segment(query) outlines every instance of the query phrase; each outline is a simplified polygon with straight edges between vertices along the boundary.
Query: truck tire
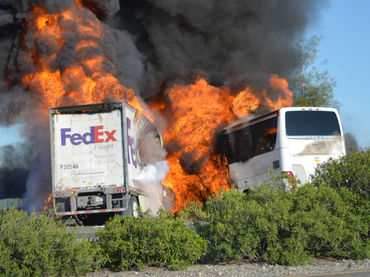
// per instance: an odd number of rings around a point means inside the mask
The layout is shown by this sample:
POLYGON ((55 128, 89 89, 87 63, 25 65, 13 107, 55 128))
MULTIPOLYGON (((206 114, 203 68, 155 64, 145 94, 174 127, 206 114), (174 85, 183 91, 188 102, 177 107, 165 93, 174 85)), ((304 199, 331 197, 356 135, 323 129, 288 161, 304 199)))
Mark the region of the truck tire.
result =
POLYGON ((131 196, 128 204, 128 208, 126 212, 125 211, 125 215, 132 216, 136 218, 138 218, 139 214, 137 210, 137 209, 139 206, 138 200, 136 196, 131 196))

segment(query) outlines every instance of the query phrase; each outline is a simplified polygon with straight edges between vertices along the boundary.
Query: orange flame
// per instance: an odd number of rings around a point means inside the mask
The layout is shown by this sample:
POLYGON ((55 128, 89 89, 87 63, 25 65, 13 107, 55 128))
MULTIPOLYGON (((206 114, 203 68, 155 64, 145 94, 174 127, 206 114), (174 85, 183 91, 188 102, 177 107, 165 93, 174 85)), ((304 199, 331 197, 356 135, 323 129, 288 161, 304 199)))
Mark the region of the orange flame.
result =
POLYGON ((50 193, 48 197, 44 202, 44 206, 42 207, 42 211, 45 211, 51 208, 52 206, 52 196, 50 193))
POLYGON ((263 135, 267 135, 276 134, 277 132, 277 127, 273 127, 269 128, 265 131, 263 135))
POLYGON ((167 158, 170 164, 170 171, 163 183, 173 189, 176 199, 175 211, 179 210, 185 203, 191 200, 203 201, 210 195, 217 192, 222 188, 228 189, 228 172, 217 157, 210 155, 213 137, 216 129, 220 124, 228 122, 233 119, 233 115, 228 111, 229 107, 228 103, 232 100, 229 89, 225 88, 217 88, 210 85, 203 79, 199 79, 196 83, 188 86, 176 85, 169 90, 167 94, 167 107, 160 102, 152 103, 152 107, 162 109, 162 113, 171 113, 171 119, 166 129, 164 136, 164 140, 167 145, 175 144, 175 149, 167 158), (183 164, 187 154, 196 164, 190 164, 186 170, 183 164), (191 167, 200 166, 199 170, 191 167), (197 173, 188 173, 195 170, 197 173))
POLYGON ((249 87, 246 88, 246 89, 238 93, 238 95, 233 99, 232 104, 232 110, 235 115, 239 117, 242 117, 248 115, 250 111, 254 111, 255 110, 259 107, 260 103, 260 99, 253 93, 253 90, 249 87))
POLYGON ((88 48, 99 47, 104 31, 104 27, 92 12, 84 8, 78 0, 71 8, 60 13, 50 14, 42 7, 37 7, 32 10, 33 17, 26 24, 26 34, 23 39, 26 45, 34 45, 32 52, 32 62, 37 71, 24 76, 21 80, 32 91, 40 95, 43 108, 46 113, 47 108, 69 104, 87 104, 101 102, 108 98, 115 99, 124 99, 138 110, 138 114, 142 113, 142 108, 133 90, 125 87, 112 74, 115 70, 112 61, 97 51, 92 55, 86 55, 88 48), (71 32, 78 32, 81 39, 75 47, 75 56, 79 58, 74 59, 68 68, 62 69, 54 69, 54 64, 58 62, 58 55, 66 45, 65 37, 71 32), (45 48, 40 52, 39 42, 44 43, 45 48), (35 36, 28 36, 27 31, 35 32, 35 36), (110 68, 111 73, 105 69, 110 68), (73 29, 73 25, 78 27, 73 29))
POLYGON ((187 86, 175 85, 167 91, 163 98, 152 103, 151 106, 170 118, 165 130, 164 141, 169 153, 167 159, 170 165, 170 171, 163 183, 174 191, 176 200, 174 211, 178 211, 190 200, 201 202, 222 189, 229 189, 229 173, 225 162, 214 153, 213 141, 217 130, 223 124, 229 123, 239 117, 246 116, 263 105, 271 109, 275 109, 292 104, 292 94, 288 87, 287 82, 276 75, 272 75, 270 79, 271 90, 275 100, 270 99, 266 90, 260 91, 254 91, 250 86, 235 95, 227 86, 219 88, 209 85, 204 78, 200 78, 193 84, 187 86))
POLYGON ((278 78, 280 77, 274 73, 270 78, 269 83, 273 93, 274 93, 275 97, 271 98, 266 95, 266 91, 264 91, 264 97, 266 101, 266 103, 272 110, 276 110, 282 107, 289 106, 291 106, 293 102, 293 93, 289 90, 289 85, 286 79, 282 78, 278 78), (278 93, 280 90, 282 93, 278 93))
MULTIPOLYGON (((187 86, 175 85, 167 91, 163 99, 156 101, 150 104, 170 119, 165 131, 164 139, 169 154, 167 158, 170 164, 170 171, 163 183, 174 190, 176 200, 174 211, 177 211, 190 200, 203 201, 220 190, 229 188, 229 175, 225 163, 221 158, 214 154, 213 141, 217 128, 239 117, 245 116, 263 106, 273 109, 291 105, 292 101, 292 94, 285 79, 280 78, 276 75, 272 75, 269 82, 271 90, 256 91, 248 87, 236 94, 226 87, 219 88, 209 85, 204 78, 200 78, 193 84, 187 86)), ((47 112, 47 108, 69 104, 87 104, 101 102, 108 98, 126 101, 137 109, 139 114, 143 109, 133 90, 122 85, 114 75, 115 66, 111 59, 107 58, 102 51, 94 51, 93 55, 87 54, 89 49, 99 48, 103 36, 108 32, 92 12, 82 6, 81 0, 77 0, 70 9, 53 14, 49 13, 42 7, 37 7, 32 10, 33 16, 26 23, 26 30, 23 40, 23 44, 31 49, 32 54, 25 58, 35 67, 35 72, 24 74, 21 80, 31 91, 40 96, 40 104, 43 111, 47 112), (55 67, 65 46, 70 47, 66 38, 71 33, 77 33, 79 40, 74 47, 74 57, 66 68, 55 67)), ((153 120, 153 114, 149 117, 153 120)))

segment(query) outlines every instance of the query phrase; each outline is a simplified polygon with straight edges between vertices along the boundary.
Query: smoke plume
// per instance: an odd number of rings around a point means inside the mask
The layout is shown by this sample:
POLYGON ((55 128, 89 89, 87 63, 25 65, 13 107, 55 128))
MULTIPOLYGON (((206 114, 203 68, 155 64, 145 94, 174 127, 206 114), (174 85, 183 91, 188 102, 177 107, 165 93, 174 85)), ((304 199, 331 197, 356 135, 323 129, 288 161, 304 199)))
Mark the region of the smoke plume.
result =
POLYGON ((13 145, 9 145, 0 147, 0 199, 5 198, 12 198, 16 197, 18 198, 22 197, 26 190, 26 183, 29 172, 32 164, 35 160, 38 154, 37 152, 30 142, 24 143, 18 143, 13 145))
MULTIPOLYGON (((134 178, 134 181, 145 191, 151 196, 149 200, 150 202, 150 208, 151 212, 155 215, 166 200, 162 192, 161 181, 165 179, 169 170, 169 166, 167 161, 157 161, 159 162, 145 166, 139 175, 134 178)), ((172 210, 169 207, 168 210, 172 210)))
MULTIPOLYGON (((39 154, 33 156, 32 166, 24 167, 22 157, 11 161, 11 168, 23 168, 27 169, 26 196, 35 200, 50 192, 50 161, 48 119, 40 110, 40 103, 51 105, 78 104, 78 93, 83 94, 80 79, 72 76, 66 69, 75 63, 81 65, 84 76, 98 83, 97 89, 89 93, 97 94, 105 92, 98 99, 102 101, 110 96, 110 92, 118 88, 103 87, 107 73, 111 74, 120 81, 119 95, 126 95, 131 89, 145 101, 151 100, 175 84, 186 85, 202 75, 214 87, 227 86, 233 91, 239 91, 248 85, 256 89, 267 89, 272 73, 286 78, 299 64, 302 58, 302 52, 296 45, 309 23, 315 20, 323 1, 313 0, 270 0, 266 1, 236 0, 221 1, 215 0, 202 1, 196 0, 63 0, 0 0, 0 125, 24 123, 22 133, 39 154), (99 22, 99 27, 93 30, 101 33, 98 39, 92 31, 88 35, 80 33, 81 24, 72 25, 71 20, 56 19, 55 26, 64 30, 61 39, 39 35, 35 26, 39 24, 50 24, 50 22, 33 23, 34 12, 60 13, 77 5, 85 7, 77 10, 79 19, 87 26, 93 22, 99 22), (55 77, 65 80, 64 87, 53 87, 51 82, 44 84, 34 81, 35 71, 47 68, 55 77), (53 102, 47 101, 48 96, 40 93, 40 86, 51 86, 48 90, 51 94, 57 89, 62 91, 63 95, 53 102), (98 70, 83 63, 86 57, 103 56, 102 67, 98 70), (90 46, 79 49, 76 45, 88 40, 90 46), (42 59, 42 63, 35 63, 36 56, 42 59)), ((0 178, 0 191, 8 191, 10 183, 0 178)), ((2 168, 9 168, 4 159, 2 168)), ((2 149, 3 156, 7 149, 2 149)))
POLYGON ((303 34, 309 22, 317 17, 319 1, 301 1, 277 0, 265 1, 235 0, 228 1, 164 0, 155 0, 139 1, 127 0, 121 2, 121 9, 115 17, 115 27, 121 30, 128 30, 136 40, 137 47, 143 55, 146 71, 144 89, 141 94, 147 98, 156 94, 161 87, 188 80, 191 76, 202 74, 214 85, 227 85, 235 89, 244 88, 247 84, 257 86, 263 86, 271 74, 277 74, 281 77, 285 77, 296 68, 302 57, 301 50, 297 48, 297 41, 303 34))

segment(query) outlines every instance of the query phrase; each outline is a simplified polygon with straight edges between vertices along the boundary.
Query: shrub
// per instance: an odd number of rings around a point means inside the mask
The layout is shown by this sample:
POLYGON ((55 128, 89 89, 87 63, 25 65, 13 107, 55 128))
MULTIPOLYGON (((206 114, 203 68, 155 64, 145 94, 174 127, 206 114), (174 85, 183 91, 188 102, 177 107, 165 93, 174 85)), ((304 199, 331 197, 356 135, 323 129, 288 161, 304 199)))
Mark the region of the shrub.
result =
POLYGON ((294 205, 291 211, 291 216, 294 228, 292 234, 304 243, 304 249, 310 256, 319 257, 325 257, 329 256, 341 258, 351 258, 358 259, 369 257, 370 253, 368 231, 369 233, 369 223, 368 218, 356 213, 347 200, 353 193, 343 189, 342 194, 327 186, 316 187, 312 184, 308 184, 287 195, 293 200, 294 205))
POLYGON ((13 209, 0 212, 0 275, 3 274, 7 276, 44 276, 79 275, 84 274, 94 269, 94 249, 89 241, 81 240, 77 241, 77 236, 66 229, 61 223, 54 220, 49 214, 45 213, 40 214, 32 213, 29 217, 26 212, 13 209))
POLYGON ((105 266, 112 269, 127 269, 137 267, 140 269, 146 266, 166 266, 172 269, 180 269, 192 264, 198 260, 204 252, 207 243, 191 229, 185 225, 185 221, 178 219, 174 219, 173 214, 166 214, 162 213, 158 217, 152 218, 143 217, 139 218, 129 217, 125 217, 121 218, 116 216, 105 225, 105 229, 98 232, 97 237, 102 255, 105 259, 105 266))
POLYGON ((238 259, 247 257, 252 260, 258 259, 257 249, 261 240, 260 235, 254 227, 256 221, 264 221, 262 216, 263 211, 257 203, 253 202, 246 203, 246 195, 236 190, 231 190, 226 192, 222 191, 216 197, 210 198, 206 202, 203 210, 201 205, 195 202, 190 202, 188 208, 180 216, 192 219, 196 230, 207 242, 208 246, 205 261, 222 261, 234 259, 238 259))
POLYGON ((312 178, 312 182, 316 185, 328 185, 338 190, 338 191, 343 187, 360 194, 369 199, 370 193, 370 148, 362 152, 354 152, 348 155, 344 156, 337 160, 330 159, 329 161, 318 166, 312 178))
POLYGON ((221 261, 245 258, 252 260, 263 260, 268 262, 291 265, 307 262, 311 256, 317 257, 332 256, 346 258, 364 258, 369 257, 369 220, 364 216, 354 213, 347 200, 352 199, 349 191, 338 193, 330 187, 324 186, 316 187, 310 183, 299 188, 285 192, 283 189, 265 185, 252 189, 247 196, 235 190, 220 193, 206 202, 203 208, 198 204, 192 203, 183 215, 194 219, 194 225, 198 233, 207 240, 208 244, 206 259, 210 261, 221 261))

